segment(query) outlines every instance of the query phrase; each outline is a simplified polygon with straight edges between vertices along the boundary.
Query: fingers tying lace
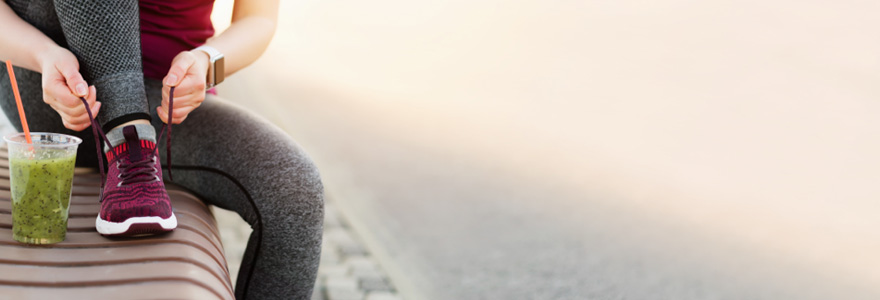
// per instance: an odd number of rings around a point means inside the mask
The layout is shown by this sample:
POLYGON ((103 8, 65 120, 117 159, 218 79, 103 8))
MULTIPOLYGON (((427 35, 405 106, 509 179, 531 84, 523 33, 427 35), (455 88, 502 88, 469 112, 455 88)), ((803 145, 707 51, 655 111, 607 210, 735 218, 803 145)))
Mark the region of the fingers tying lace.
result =
MULTIPOLYGON (((104 189, 106 180, 106 176, 102 154, 103 144, 107 145, 109 149, 113 148, 90 109, 87 100, 83 97, 80 98, 88 114, 95 139, 100 172, 101 176, 101 185, 99 201, 103 200, 104 189)), ((134 183, 146 180, 154 180, 149 177, 139 176, 155 170, 154 173, 159 171, 152 168, 143 168, 148 164, 152 158, 137 162, 120 163, 120 169, 125 171, 121 174, 122 182, 130 183, 134 183)), ((171 173, 171 123, 164 124, 157 141, 161 139, 165 132, 167 126, 166 149, 166 155, 168 164, 169 180, 173 180, 171 173)), ((169 103, 168 116, 167 120, 171 122, 173 109, 174 87, 171 87, 169 93, 169 103)))

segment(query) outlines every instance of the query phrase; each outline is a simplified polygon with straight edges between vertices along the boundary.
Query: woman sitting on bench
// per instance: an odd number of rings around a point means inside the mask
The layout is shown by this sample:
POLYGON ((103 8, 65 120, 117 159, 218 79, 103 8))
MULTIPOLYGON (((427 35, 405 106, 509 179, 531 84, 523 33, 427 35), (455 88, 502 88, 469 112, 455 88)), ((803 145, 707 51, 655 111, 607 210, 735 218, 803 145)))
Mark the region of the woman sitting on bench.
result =
MULTIPOLYGON (((210 19, 212 0, 157 1, 147 0, 52 1, 48 0, 10 0, 0 3, 0 60, 13 60, 31 130, 71 134, 90 142, 106 133, 105 144, 82 143, 77 156, 77 166, 97 167, 106 154, 107 178, 101 196, 101 211, 96 220, 97 231, 108 236, 151 234, 174 230, 176 222, 162 178, 169 180, 197 194, 209 204, 237 212, 253 229, 237 281, 237 299, 309 298, 317 275, 320 252, 323 212, 323 190, 318 171, 305 152, 282 131, 262 119, 212 94, 211 88, 227 76, 251 64, 262 54, 274 34, 278 1, 235 1, 231 27, 216 37, 210 19), (173 144, 156 134, 164 125, 173 126, 173 144), (173 167, 173 179, 167 171, 173 167)), ((0 72, 0 104, 10 120, 19 119, 5 69, 0 72)), ((164 134, 171 136, 172 129, 165 129, 164 134)))

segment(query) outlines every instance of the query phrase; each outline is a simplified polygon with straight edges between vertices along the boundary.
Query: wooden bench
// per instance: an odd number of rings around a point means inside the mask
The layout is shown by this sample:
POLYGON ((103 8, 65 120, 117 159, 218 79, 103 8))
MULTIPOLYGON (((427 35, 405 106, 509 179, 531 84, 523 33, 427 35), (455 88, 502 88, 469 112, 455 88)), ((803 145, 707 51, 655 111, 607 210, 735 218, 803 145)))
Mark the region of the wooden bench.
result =
POLYGON ((140 238, 107 238, 98 234, 95 228, 95 219, 100 208, 97 198, 100 184, 100 175, 93 173, 82 173, 75 176, 69 213, 68 232, 65 241, 51 245, 27 245, 15 241, 12 236, 12 223, 7 150, 0 147, 0 299, 235 299, 216 223, 210 210, 202 201, 178 186, 169 185, 168 189, 179 224, 174 232, 157 236, 140 238))

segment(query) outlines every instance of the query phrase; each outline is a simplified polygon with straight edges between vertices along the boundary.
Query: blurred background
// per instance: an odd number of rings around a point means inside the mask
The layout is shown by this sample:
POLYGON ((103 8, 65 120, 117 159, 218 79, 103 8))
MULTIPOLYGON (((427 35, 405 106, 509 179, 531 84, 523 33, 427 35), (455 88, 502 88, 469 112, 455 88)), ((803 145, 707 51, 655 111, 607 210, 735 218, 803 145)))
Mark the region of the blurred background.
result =
MULTIPOLYGON (((329 196, 389 272, 404 297, 418 299, 880 299, 880 237, 879 233, 880 101, 880 1, 684 1, 551 1, 487 0, 407 1, 283 0, 279 28, 270 48, 257 64, 231 77, 220 89, 221 95, 265 116, 291 134, 318 161, 329 196)), ((217 2, 218 26, 228 15, 228 1, 217 2)))
MULTIPOLYGON (((220 88, 220 95, 265 116, 303 145, 320 167, 330 200, 384 267, 405 299, 880 299, 880 203, 880 158, 880 87, 880 1, 692 1, 680 0, 558 1, 484 0, 408 1, 282 0, 279 29, 269 50, 255 65, 229 78, 220 88)), ((218 1, 214 14, 219 29, 227 25, 232 1, 218 1)))

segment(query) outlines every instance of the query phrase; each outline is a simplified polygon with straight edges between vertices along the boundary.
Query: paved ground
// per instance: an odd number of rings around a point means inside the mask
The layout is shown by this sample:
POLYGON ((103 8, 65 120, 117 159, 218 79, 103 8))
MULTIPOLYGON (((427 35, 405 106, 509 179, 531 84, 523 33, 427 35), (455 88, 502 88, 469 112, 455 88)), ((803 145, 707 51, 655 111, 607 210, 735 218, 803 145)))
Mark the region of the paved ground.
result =
POLYGON ((315 157, 340 210, 375 253, 403 295, 431 299, 880 299, 880 244, 878 210, 878 102, 880 75, 877 4, 864 1, 515 1, 485 0, 475 1, 335 0, 283 2, 278 36, 260 62, 225 83, 246 88, 223 94, 271 119, 293 135, 315 157))

